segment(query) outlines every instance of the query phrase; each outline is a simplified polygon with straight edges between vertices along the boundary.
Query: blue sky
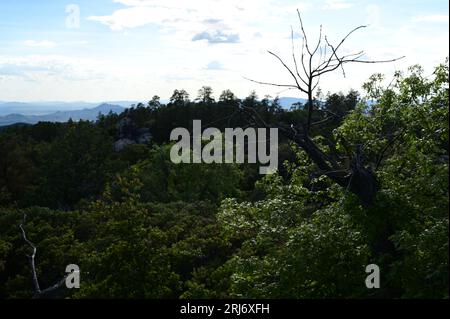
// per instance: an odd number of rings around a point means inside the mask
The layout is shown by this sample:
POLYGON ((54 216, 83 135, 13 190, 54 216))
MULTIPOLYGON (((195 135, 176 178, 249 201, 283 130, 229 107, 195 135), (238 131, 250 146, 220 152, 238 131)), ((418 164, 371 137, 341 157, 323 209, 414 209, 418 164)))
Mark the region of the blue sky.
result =
POLYGON ((420 63, 429 72, 449 54, 449 21, 447 0, 399 0, 393 1, 317 0, 294 1, 290 0, 199 0, 195 1, 157 0, 82 0, 78 1, 40 0, 22 0, 12 1, 0 0, 0 101, 64 101, 149 100, 155 93, 167 99, 175 89, 185 88, 193 97, 202 85, 212 86, 218 96, 223 89, 230 89, 243 98, 253 89, 261 96, 266 95, 302 96, 296 92, 282 92, 277 88, 258 85, 247 81, 244 77, 270 82, 289 83, 289 77, 267 50, 273 50, 292 64, 291 54, 290 31, 291 26, 298 32, 297 8, 301 11, 307 31, 311 39, 317 38, 319 25, 323 23, 324 31, 330 40, 336 42, 352 28, 362 24, 371 24, 368 28, 354 35, 343 49, 345 53, 365 50, 369 59, 387 59, 405 55, 405 59, 389 64, 348 66, 345 79, 339 72, 322 79, 321 89, 326 92, 361 88, 361 84, 374 72, 392 74, 395 69, 405 70, 409 65, 420 63))

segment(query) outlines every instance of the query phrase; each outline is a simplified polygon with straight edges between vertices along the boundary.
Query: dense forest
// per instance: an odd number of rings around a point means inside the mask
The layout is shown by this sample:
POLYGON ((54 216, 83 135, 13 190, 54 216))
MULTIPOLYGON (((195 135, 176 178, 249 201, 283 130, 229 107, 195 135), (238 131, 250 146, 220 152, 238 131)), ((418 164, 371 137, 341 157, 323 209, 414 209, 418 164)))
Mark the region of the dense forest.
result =
POLYGON ((257 164, 173 164, 170 159, 170 132, 177 127, 191 128, 193 119, 200 119, 205 127, 257 127, 252 118, 236 110, 254 110, 269 126, 286 127, 307 121, 308 109, 300 103, 287 110, 280 107, 276 98, 259 98, 253 93, 241 101, 230 91, 225 91, 216 99, 211 88, 203 87, 192 101, 185 90, 175 90, 169 103, 163 105, 156 95, 148 103, 135 105, 120 114, 99 115, 96 122, 42 123, 7 127, 0 130, 0 298, 32 298, 35 294, 28 256, 32 253, 19 228, 22 223, 28 239, 37 247, 35 260, 37 276, 42 290, 63 278, 67 264, 80 266, 81 289, 58 289, 43 297, 62 298, 448 298, 449 276, 448 252, 449 76, 448 59, 429 76, 419 65, 398 73, 386 86, 382 74, 373 75, 364 86, 365 92, 319 94, 314 100, 313 126, 309 135, 323 154, 336 154, 340 167, 352 168, 355 159, 376 177, 378 187, 373 200, 364 203, 353 189, 337 184, 291 136, 280 135, 278 173, 260 176, 257 164), (367 290, 365 266, 377 264, 381 272, 381 288, 367 290))

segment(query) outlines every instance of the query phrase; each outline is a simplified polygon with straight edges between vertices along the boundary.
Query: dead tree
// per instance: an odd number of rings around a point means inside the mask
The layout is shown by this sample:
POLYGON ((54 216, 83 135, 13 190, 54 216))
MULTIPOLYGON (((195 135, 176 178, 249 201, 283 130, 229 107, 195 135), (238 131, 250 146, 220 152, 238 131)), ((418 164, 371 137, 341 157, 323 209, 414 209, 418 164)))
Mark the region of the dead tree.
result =
MULTIPOLYGON (((278 127, 285 136, 294 142, 305 151, 313 162, 317 165, 321 172, 339 185, 357 195, 363 205, 370 205, 379 189, 377 178, 371 168, 364 165, 363 147, 358 145, 351 160, 351 167, 345 167, 340 162, 338 154, 325 154, 312 139, 310 135, 311 128, 325 123, 337 116, 332 114, 322 120, 313 124, 312 117, 314 111, 314 93, 320 82, 321 77, 340 68, 345 78, 345 65, 352 63, 384 63, 396 61, 405 57, 386 60, 363 60, 364 51, 344 55, 340 54, 340 50, 347 39, 356 31, 366 28, 364 24, 353 29, 335 45, 330 43, 327 36, 323 36, 322 26, 320 26, 319 40, 313 47, 309 41, 306 34, 300 12, 297 10, 302 36, 301 54, 299 63, 296 55, 294 43, 294 32, 291 27, 293 69, 289 67, 280 56, 270 51, 267 52, 275 57, 282 65, 293 79, 293 84, 282 84, 258 81, 246 78, 254 83, 298 90, 307 95, 307 123, 293 124, 289 127, 278 127)), ((269 127, 253 109, 243 108, 245 113, 253 119, 256 124, 269 127)))
POLYGON ((41 290, 39 282, 37 275, 35 263, 35 259, 37 252, 37 247, 27 238, 26 233, 24 227, 26 220, 26 214, 25 214, 22 222, 19 226, 22 236, 23 240, 32 248, 32 254, 28 256, 30 267, 31 268, 33 285, 34 290, 33 299, 46 298, 54 292, 62 287, 65 283, 67 275, 63 277, 63 278, 53 285, 43 290, 41 290))

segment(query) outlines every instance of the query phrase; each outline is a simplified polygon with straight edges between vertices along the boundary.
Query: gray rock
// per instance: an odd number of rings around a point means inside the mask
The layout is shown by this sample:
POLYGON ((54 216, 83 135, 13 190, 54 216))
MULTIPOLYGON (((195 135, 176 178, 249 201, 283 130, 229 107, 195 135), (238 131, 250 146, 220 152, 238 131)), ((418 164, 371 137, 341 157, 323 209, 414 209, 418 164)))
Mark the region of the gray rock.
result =
POLYGON ((145 144, 149 143, 152 139, 152 137, 151 133, 145 133, 141 135, 137 138, 137 143, 140 144, 145 144))
POLYGON ((114 148, 116 152, 120 152, 124 150, 127 146, 136 144, 136 142, 132 140, 125 138, 121 139, 119 139, 119 140, 115 142, 114 148))

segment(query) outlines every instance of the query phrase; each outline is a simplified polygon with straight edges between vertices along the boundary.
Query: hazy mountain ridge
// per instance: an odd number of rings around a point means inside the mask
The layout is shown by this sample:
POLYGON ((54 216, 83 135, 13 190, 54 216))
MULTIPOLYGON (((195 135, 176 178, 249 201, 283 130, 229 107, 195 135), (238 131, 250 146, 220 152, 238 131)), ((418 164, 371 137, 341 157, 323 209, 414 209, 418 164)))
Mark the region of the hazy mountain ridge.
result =
MULTIPOLYGON (((139 104, 134 101, 117 101, 104 103, 99 105, 95 103, 85 102, 35 102, 31 103, 21 102, 0 102, 0 126, 7 126, 18 123, 25 124, 35 124, 39 122, 65 122, 71 119, 75 121, 82 120, 88 120, 95 121, 99 113, 107 114, 111 111, 118 114, 124 111, 128 107, 139 104)), ((306 103, 306 99, 287 97, 282 97, 277 101, 283 108, 288 109, 295 103, 306 103)), ((162 100, 161 102, 165 104, 169 101, 162 100)))
POLYGON ((88 109, 92 109, 102 104, 106 104, 117 105, 125 108, 129 107, 133 104, 139 103, 135 101, 119 101, 89 102, 85 102, 81 101, 75 102, 23 102, 0 101, 0 117, 12 114, 19 114, 29 116, 46 115, 58 112, 73 111, 88 109))
POLYGON ((75 121, 82 120, 87 120, 94 121, 100 113, 105 115, 111 112, 119 114, 125 110, 125 108, 121 106, 117 105, 104 103, 93 108, 87 108, 79 110, 58 111, 53 113, 42 115, 26 115, 15 113, 9 114, 4 116, 0 116, 0 126, 6 126, 18 123, 27 124, 35 124, 39 122, 66 122, 70 119, 75 121))

